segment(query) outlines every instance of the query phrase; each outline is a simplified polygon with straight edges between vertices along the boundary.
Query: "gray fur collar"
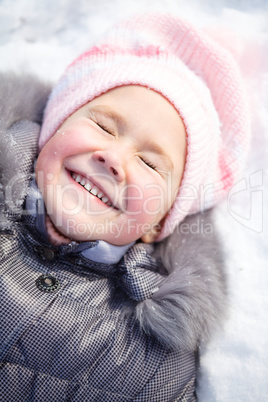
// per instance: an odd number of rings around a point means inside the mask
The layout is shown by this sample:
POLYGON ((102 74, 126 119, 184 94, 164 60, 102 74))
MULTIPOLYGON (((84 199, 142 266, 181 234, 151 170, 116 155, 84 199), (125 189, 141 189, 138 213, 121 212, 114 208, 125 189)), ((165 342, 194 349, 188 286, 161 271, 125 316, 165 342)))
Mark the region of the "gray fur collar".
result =
POLYGON ((37 151, 37 143, 39 132, 39 126, 41 122, 43 112, 50 90, 49 86, 42 83, 31 76, 16 76, 10 73, 8 74, 0 73, 0 172, 0 215, 1 227, 9 226, 9 221, 6 217, 4 203, 8 201, 4 199, 4 191, 8 188, 12 189, 9 195, 8 200, 14 214, 19 212, 25 197, 28 186, 28 180, 23 180, 20 176, 20 172, 31 171, 32 160, 37 151), (23 120, 28 121, 28 126, 29 136, 23 150, 13 134, 12 125, 19 124, 23 120))
MULTIPOLYGON (((168 347, 195 350, 202 342, 206 342, 224 315, 226 300, 226 285, 221 247, 217 235, 212 210, 205 213, 194 215, 186 219, 176 232, 160 244, 155 245, 154 250, 162 262, 162 275, 156 277, 156 287, 150 292, 150 297, 137 301, 135 309, 135 316, 142 329, 168 347)), ((7 214, 6 190, 9 184, 18 173, 26 169, 29 173, 37 151, 37 142, 42 115, 49 91, 48 87, 32 77, 17 77, 1 74, 0 79, 0 90, 1 96, 0 115, 0 228, 4 230, 10 227, 15 218, 20 215, 31 175, 17 183, 16 190, 10 196, 9 203, 13 204, 12 214, 7 214), (24 125, 29 132, 28 144, 21 145, 13 132, 14 123, 19 124, 21 120, 27 121, 24 125)))

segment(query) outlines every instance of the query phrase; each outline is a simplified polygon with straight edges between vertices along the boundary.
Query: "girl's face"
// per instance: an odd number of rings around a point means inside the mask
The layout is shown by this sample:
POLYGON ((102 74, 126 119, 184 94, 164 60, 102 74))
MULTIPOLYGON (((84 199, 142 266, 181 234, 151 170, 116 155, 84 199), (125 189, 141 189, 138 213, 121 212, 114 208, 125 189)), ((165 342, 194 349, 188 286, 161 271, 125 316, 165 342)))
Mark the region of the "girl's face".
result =
MULTIPOLYGON (((136 86, 124 86, 112 90, 96 98, 72 114, 43 148, 39 154, 36 166, 36 175, 37 183, 43 195, 48 215, 53 224, 62 234, 70 239, 81 241, 103 240, 116 245, 124 245, 140 238, 146 242, 154 240, 162 221, 174 202, 182 178, 186 155, 186 134, 181 118, 173 106, 161 95, 144 87, 136 86)), ((53 241, 53 230, 51 235, 53 241)))

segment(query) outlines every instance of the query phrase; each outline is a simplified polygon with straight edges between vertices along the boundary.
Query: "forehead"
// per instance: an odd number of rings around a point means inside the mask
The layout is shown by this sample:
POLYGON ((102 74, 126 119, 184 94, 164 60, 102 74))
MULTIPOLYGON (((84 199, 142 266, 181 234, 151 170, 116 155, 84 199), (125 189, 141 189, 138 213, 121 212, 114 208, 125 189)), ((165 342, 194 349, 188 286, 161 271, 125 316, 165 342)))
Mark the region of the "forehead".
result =
POLYGON ((149 88, 137 85, 128 85, 114 88, 103 94, 97 97, 89 103, 93 105, 103 103, 111 106, 111 102, 115 107, 120 104, 123 110, 131 111, 127 108, 132 107, 132 112, 138 114, 138 113, 147 114, 148 116, 153 115, 157 116, 159 112, 163 115, 167 115, 167 117, 176 119, 180 121, 179 113, 174 107, 164 96, 157 92, 149 88))

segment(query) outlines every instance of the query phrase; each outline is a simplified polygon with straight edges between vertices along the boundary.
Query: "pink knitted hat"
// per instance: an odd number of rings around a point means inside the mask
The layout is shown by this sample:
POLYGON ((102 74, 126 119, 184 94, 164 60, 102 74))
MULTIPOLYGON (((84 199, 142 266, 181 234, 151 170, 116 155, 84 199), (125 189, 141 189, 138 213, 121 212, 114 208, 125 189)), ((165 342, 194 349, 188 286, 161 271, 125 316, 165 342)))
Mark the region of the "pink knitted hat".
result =
POLYGON ((178 111, 185 125, 187 136, 187 157, 184 174, 177 197, 167 217, 157 240, 161 240, 171 233, 174 229, 187 215, 209 208, 221 200, 235 182, 245 160, 249 136, 249 118, 243 86, 237 66, 229 53, 204 33, 197 30, 188 23, 174 16, 154 14, 135 17, 118 25, 112 29, 93 47, 76 59, 68 68, 52 92, 46 108, 39 143, 40 150, 54 134, 66 118, 83 105, 111 89, 119 86, 136 84, 148 87, 160 93, 171 102, 178 111))

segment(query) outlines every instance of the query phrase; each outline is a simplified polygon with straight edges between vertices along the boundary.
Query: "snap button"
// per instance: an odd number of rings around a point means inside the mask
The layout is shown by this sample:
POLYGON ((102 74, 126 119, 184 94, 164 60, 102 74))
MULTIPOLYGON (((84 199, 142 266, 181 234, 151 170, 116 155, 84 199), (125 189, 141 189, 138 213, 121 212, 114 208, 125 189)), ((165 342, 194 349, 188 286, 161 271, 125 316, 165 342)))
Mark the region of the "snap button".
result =
POLYGON ((34 249, 44 261, 45 260, 51 261, 53 260, 55 256, 55 252, 52 250, 48 248, 36 246, 34 249))
POLYGON ((60 287, 60 283, 57 278, 54 277, 50 275, 40 275, 36 280, 36 285, 39 290, 50 293, 55 291, 59 289, 60 287))

